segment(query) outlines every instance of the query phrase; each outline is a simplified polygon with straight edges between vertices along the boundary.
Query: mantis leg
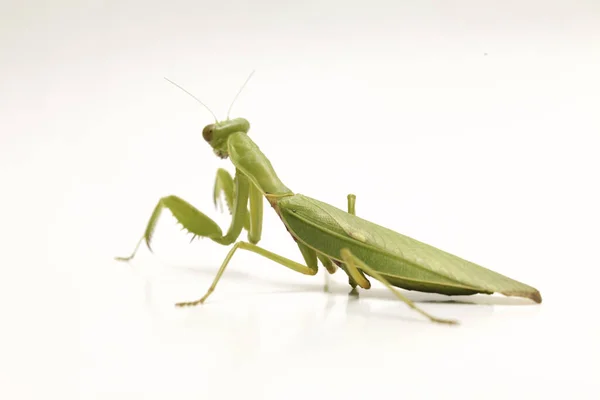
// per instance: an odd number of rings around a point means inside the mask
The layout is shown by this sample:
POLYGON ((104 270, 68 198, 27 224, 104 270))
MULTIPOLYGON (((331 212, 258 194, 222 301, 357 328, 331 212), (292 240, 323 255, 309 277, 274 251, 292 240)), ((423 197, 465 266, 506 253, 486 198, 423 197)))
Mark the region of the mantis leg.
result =
MULTIPOLYGON (((336 272, 338 267, 331 259, 326 256, 322 254, 318 253, 317 256, 323 266, 324 266, 330 275, 336 272)), ((348 200, 348 213, 355 215, 355 203, 356 197, 354 194, 350 194, 347 196, 348 200)), ((353 289, 357 286, 356 282, 349 275, 349 282, 353 289)), ((328 291, 328 287, 329 283, 327 274, 325 276, 325 291, 328 291)))
POLYGON ((352 215, 356 215, 355 211, 356 195, 352 194, 348 194, 347 196, 348 206, 348 213, 352 215))
POLYGON ((243 249, 258 254, 295 271, 307 275, 315 275, 317 272, 316 257, 314 257, 314 266, 306 266, 274 253, 253 244, 246 242, 237 242, 228 253, 212 283, 205 295, 201 298, 195 301, 177 303, 176 306, 194 306, 203 303, 215 289, 229 263, 235 252, 239 249, 243 249))
POLYGON ((233 213, 234 193, 234 180, 228 171, 222 168, 218 168, 216 175, 215 182, 213 189, 213 202, 215 206, 220 205, 222 210, 221 193, 225 199, 225 203, 231 215, 233 213))
POLYGON ((341 256, 350 274, 354 276, 358 271, 360 269, 366 273, 379 281, 392 291, 395 296, 413 309, 434 322, 449 324, 457 324, 458 322, 454 320, 442 319, 432 316, 414 304, 411 300, 407 298, 398 290, 394 287, 382 276, 351 253, 349 249, 345 248, 341 250, 341 256))
MULTIPOLYGON (((356 269, 352 271, 346 271, 349 276, 349 283, 352 288, 352 294, 358 294, 355 287, 359 286, 362 288, 369 289, 371 285, 368 280, 360 270, 356 269)), ((352 194, 347 194, 347 212, 352 215, 356 215, 355 208, 356 199, 356 195, 352 194)))
POLYGON ((252 183, 250 183, 249 196, 249 206, 250 206, 248 235, 247 237, 249 242, 253 244, 257 244, 260 241, 262 233, 263 213, 263 205, 264 199, 262 194, 256 186, 252 183))
POLYGON ((317 253, 317 256, 322 265, 323 265, 330 275, 337 271, 337 267, 330 258, 320 253, 317 253))
MULTIPOLYGON (((250 183, 249 190, 249 203, 250 209, 244 222, 244 227, 248 232, 248 241, 256 245, 260 241, 262 232, 263 210, 263 198, 262 194, 254 184, 250 183)), ((213 201, 216 207, 222 192, 228 209, 231 215, 234 209, 235 189, 234 180, 226 169, 220 168, 217 171, 213 193, 213 201)))
POLYGON ((146 227, 144 234, 137 244, 132 254, 128 257, 117 257, 116 259, 120 261, 129 261, 134 257, 143 241, 145 241, 150 251, 153 251, 150 245, 155 228, 162 211, 166 208, 170 210, 181 226, 196 237, 206 237, 222 245, 228 245, 236 241, 242 230, 247 217, 248 211, 247 206, 248 202, 250 182, 246 176, 237 170, 235 181, 235 196, 233 200, 233 217, 227 233, 223 235, 221 229, 218 224, 184 200, 178 197, 173 195, 161 198, 155 208, 146 227))
MULTIPOLYGON (((330 258, 321 253, 317 253, 314 249, 298 241, 296 243, 308 267, 315 270, 315 274, 318 270, 318 264, 317 260, 319 260, 329 273, 332 274, 336 271, 337 267, 330 258)), ((329 281, 328 274, 325 274, 325 280, 324 291, 327 292, 329 291, 329 281)))
MULTIPOLYGON (((327 270, 331 275, 337 271, 337 265, 333 263, 333 261, 324 255, 318 253, 317 256, 323 265, 327 270)), ((348 213, 355 215, 355 208, 356 196, 353 194, 348 194, 347 198, 348 202, 348 213)), ((354 289, 358 284, 350 277, 350 284, 354 289)), ((367 278, 363 276, 364 280, 367 278)), ((328 284, 326 281, 326 288, 328 284)))
MULTIPOLYGON (((318 253, 317 256, 320 261, 330 274, 336 273, 337 269, 337 265, 335 265, 331 259, 322 254, 318 253)), ((348 202, 348 213, 355 215, 355 205, 356 197, 354 194, 350 194, 347 196, 348 202)), ((355 282, 353 287, 357 286, 355 282)))

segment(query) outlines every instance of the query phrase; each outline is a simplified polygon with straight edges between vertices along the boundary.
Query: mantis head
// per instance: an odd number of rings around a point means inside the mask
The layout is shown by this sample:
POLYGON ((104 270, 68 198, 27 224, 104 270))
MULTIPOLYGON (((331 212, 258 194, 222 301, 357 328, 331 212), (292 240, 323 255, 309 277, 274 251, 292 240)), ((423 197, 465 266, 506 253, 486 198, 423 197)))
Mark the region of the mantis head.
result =
POLYGON ((205 126, 203 130, 203 138, 212 146, 214 151, 217 156, 224 159, 228 157, 227 140, 230 135, 237 132, 241 132, 245 134, 249 131, 250 125, 248 121, 242 118, 230 119, 229 116, 233 105, 248 82, 254 73, 253 70, 244 83, 240 88, 229 108, 226 121, 219 121, 214 113, 201 101, 195 96, 182 87, 165 77, 166 80, 180 89, 193 98, 211 113, 215 119, 215 123, 205 126))
POLYGON ((202 133, 203 137, 211 146, 217 156, 224 159, 228 157, 227 140, 230 135, 237 132, 247 133, 249 131, 250 125, 246 119, 241 118, 234 119, 218 122, 205 126, 202 133))

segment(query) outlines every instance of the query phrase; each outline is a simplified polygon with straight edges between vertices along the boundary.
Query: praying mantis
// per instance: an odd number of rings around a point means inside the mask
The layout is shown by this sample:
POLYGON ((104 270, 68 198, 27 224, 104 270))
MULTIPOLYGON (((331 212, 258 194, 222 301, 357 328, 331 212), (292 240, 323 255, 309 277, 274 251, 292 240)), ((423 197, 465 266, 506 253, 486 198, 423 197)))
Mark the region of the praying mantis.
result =
POLYGON ((178 307, 193 306, 204 303, 214 290, 235 253, 240 249, 252 252, 301 274, 316 275, 320 264, 332 275, 339 269, 343 270, 353 291, 357 288, 370 289, 370 278, 377 280, 408 306, 433 322, 447 324, 457 324, 456 320, 436 317, 428 313, 404 295, 398 288, 447 295, 500 294, 527 298, 539 304, 542 299, 539 291, 533 287, 357 216, 355 211, 356 195, 347 194, 347 211, 343 210, 313 198, 295 193, 281 181, 269 160, 249 135, 250 123, 244 118, 229 119, 231 107, 250 78, 252 73, 239 90, 230 107, 227 119, 220 121, 199 99, 172 81, 167 80, 194 98, 214 116, 215 122, 203 127, 202 136, 219 158, 230 160, 236 170, 233 178, 223 167, 217 170, 213 193, 214 203, 223 195, 232 216, 228 230, 225 234, 217 223, 182 198, 172 195, 161 198, 154 209, 142 236, 130 257, 116 257, 121 261, 129 261, 134 257, 143 241, 152 252, 151 243, 157 222, 163 210, 168 209, 182 227, 196 237, 209 239, 223 246, 232 246, 206 293, 198 300, 176 303, 178 307), (297 245, 305 263, 300 263, 258 246, 262 236, 263 204, 265 199, 277 215, 297 245), (243 230, 247 230, 247 241, 238 240, 243 230))

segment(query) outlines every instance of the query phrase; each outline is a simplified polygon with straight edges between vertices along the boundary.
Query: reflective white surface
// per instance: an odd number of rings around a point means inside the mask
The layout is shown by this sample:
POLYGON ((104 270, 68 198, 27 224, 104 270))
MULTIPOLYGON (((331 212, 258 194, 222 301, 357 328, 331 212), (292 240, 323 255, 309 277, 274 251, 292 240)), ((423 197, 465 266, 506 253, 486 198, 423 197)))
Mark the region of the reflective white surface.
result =
MULTIPOLYGON (((599 398, 600 355, 597 301, 599 232, 598 157, 600 86, 600 11, 596 2, 550 3, 533 1, 487 5, 476 2, 398 4, 394 2, 225 3, 221 2, 58 2, 2 5, 0 105, 0 244, 2 327, 0 331, 1 398, 158 399, 457 398, 599 398), (240 84, 253 68, 257 72, 234 107, 232 115, 250 119, 252 137, 270 159, 282 180, 294 190, 344 208, 347 193, 357 193, 357 214, 537 287, 544 297, 541 306, 499 296, 448 297, 405 292, 433 315, 460 319, 459 327, 432 325, 391 296, 380 284, 351 298, 342 272, 330 277, 330 293, 323 292, 325 278, 302 276, 251 253, 237 253, 212 297, 201 307, 177 310, 172 303, 199 298, 208 287, 228 249, 207 241, 189 241, 166 212, 157 227, 153 255, 143 248, 132 264, 117 263, 112 257, 130 254, 160 196, 177 193, 227 227, 228 217, 215 210, 211 198, 215 170, 230 163, 216 159, 200 134, 211 115, 161 77, 168 76, 198 96, 222 119, 240 84)), ((266 205, 262 246, 297 261, 302 257, 277 218, 266 205)))

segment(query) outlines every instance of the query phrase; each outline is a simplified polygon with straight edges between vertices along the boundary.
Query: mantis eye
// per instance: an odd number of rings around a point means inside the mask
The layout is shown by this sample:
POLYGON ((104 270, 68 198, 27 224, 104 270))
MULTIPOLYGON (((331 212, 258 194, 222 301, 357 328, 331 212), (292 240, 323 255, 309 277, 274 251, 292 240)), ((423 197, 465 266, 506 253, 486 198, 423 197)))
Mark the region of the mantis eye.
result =
POLYGON ((211 141, 213 137, 213 133, 214 125, 212 124, 208 125, 203 129, 203 130, 202 134, 204 139, 208 142, 210 142, 211 141))

